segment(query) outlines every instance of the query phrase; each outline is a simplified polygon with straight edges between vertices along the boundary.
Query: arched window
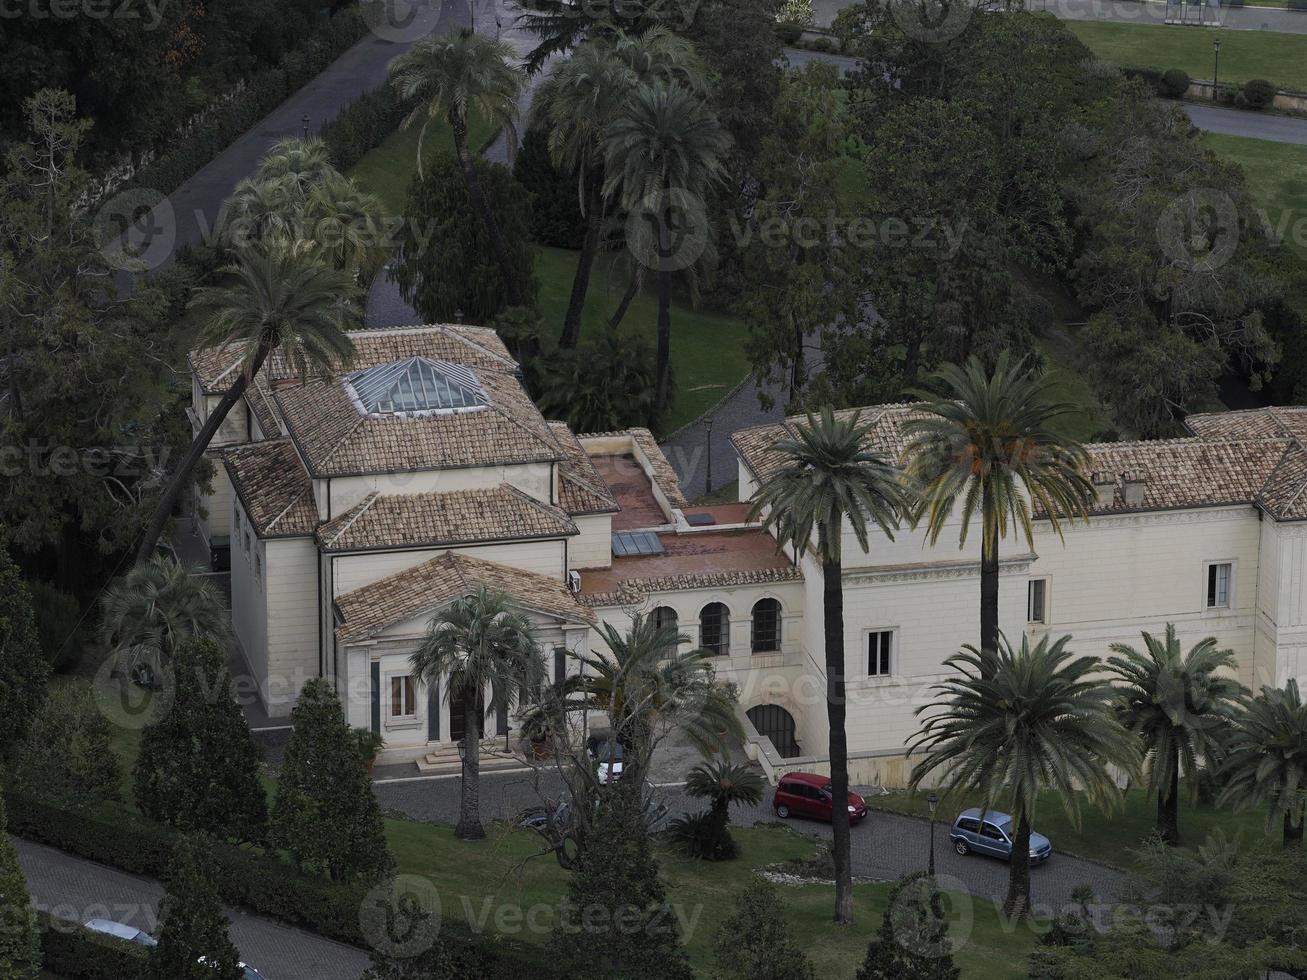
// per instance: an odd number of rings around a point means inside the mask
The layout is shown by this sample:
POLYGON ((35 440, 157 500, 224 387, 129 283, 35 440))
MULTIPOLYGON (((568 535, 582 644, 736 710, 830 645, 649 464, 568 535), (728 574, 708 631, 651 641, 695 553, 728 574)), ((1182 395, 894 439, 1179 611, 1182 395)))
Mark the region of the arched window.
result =
POLYGON ((751 649, 753 653, 773 652, 780 650, 782 629, 781 607, 778 601, 772 598, 763 598, 754 605, 752 611, 751 640, 751 649))
POLYGON ((652 611, 651 616, 653 624, 656 629, 666 629, 677 630, 679 626, 678 616, 675 610, 670 607, 664 606, 659 606, 652 611))
POLYGON ((728 609, 724 604, 714 602, 705 606, 700 613, 700 646, 717 655, 729 655, 729 636, 730 618, 728 609))

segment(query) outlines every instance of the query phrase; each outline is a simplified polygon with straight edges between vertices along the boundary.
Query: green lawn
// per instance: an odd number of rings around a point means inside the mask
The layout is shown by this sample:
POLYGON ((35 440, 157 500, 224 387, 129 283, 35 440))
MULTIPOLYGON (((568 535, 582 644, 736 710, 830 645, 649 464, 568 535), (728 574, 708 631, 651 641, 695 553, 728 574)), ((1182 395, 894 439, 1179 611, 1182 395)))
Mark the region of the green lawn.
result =
MULTIPOLYGON (((1065 23, 1099 57, 1123 66, 1142 66, 1160 69, 1180 68, 1196 79, 1212 79, 1214 65, 1213 30, 1191 27, 1103 22, 1069 21, 1065 23)), ((1253 78, 1264 78, 1286 89, 1307 90, 1307 35, 1246 31, 1222 31, 1219 76, 1221 81, 1244 82, 1253 78)))
MULTIPOLYGON (((427 876, 437 884, 443 914, 467 917, 472 924, 482 918, 493 929, 498 908, 504 910, 498 921, 523 940, 543 942, 547 936, 516 927, 515 911, 536 908, 537 921, 548 924, 566 888, 566 875, 551 858, 535 858, 537 837, 530 833, 496 825, 486 843, 471 845, 455 841, 451 828, 394 820, 388 822, 388 835, 400 871, 427 876)), ((723 919, 730 915, 735 897, 759 868, 812 854, 815 842, 781 826, 734 830, 742 852, 738 860, 719 863, 693 862, 665 852, 660 855, 668 896, 682 920, 692 961, 702 975, 711 975, 714 945, 723 919)), ((860 884, 855 890, 855 926, 838 928, 831 920, 834 892, 826 885, 784 886, 783 900, 791 930, 808 952, 819 976, 852 977, 884 912, 889 884, 860 884)), ((969 980, 1025 977, 1025 957, 1036 941, 1038 926, 1004 927, 991 903, 953 895, 948 903, 957 947, 955 960, 969 980)))
MULTIPOLYGON (((1041 793, 1036 812, 1035 829, 1049 837, 1056 850, 1120 867, 1128 867, 1133 863, 1129 851, 1137 847, 1151 835, 1156 823, 1156 803, 1141 790, 1129 790, 1122 805, 1109 816, 1088 802, 1083 806, 1080 827, 1075 827, 1065 813, 1060 795, 1047 791, 1041 793)), ((1238 835, 1249 843, 1264 836, 1265 812, 1257 808, 1240 812, 1192 803, 1182 794, 1179 812, 1179 823, 1183 844, 1192 847, 1200 845, 1213 830, 1220 829, 1228 836, 1238 835)), ((870 807, 924 817, 929 815, 925 793, 901 793, 868 799, 870 807)), ((944 801, 936 815, 942 823, 950 823, 963 804, 944 801)), ((1278 824, 1269 839, 1279 841, 1278 824)))
MULTIPOLYGON (((750 372, 751 366, 744 349, 748 331, 741 320, 719 313, 693 309, 683 302, 674 302, 672 313, 672 369, 675 386, 665 427, 668 432, 690 421, 709 408, 750 372)), ((409 185, 416 172, 416 155, 419 127, 398 130, 379 147, 368 153, 350 173, 364 188, 380 196, 390 212, 402 215, 409 185)), ((546 323, 561 328, 570 293, 577 252, 544 247, 537 252, 536 273, 539 283, 539 302, 546 323)), ((620 299, 626 281, 609 280, 607 265, 597 262, 582 319, 582 333, 601 329, 620 299)), ((648 339, 652 350, 656 337, 657 304, 650 287, 633 302, 623 322, 623 329, 639 333, 648 339)), ((448 128, 434 121, 423 144, 424 154, 452 146, 448 128)), ((475 121, 470 127, 469 144, 479 148, 492 136, 488 127, 475 121)))
POLYGON ((1255 201, 1263 209, 1269 227, 1281 235, 1285 246, 1307 260, 1307 146, 1207 133, 1203 138, 1218 154, 1239 164, 1248 178, 1248 185, 1255 201))

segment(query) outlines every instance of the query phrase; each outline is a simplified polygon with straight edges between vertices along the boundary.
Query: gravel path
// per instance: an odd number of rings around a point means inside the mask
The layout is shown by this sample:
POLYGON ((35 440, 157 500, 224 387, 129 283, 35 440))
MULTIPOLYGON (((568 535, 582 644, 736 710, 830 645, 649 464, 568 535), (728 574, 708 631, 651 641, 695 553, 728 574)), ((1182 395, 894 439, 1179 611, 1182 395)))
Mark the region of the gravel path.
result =
MULTIPOLYGON (((58 918, 83 922, 91 918, 108 918, 154 934, 158 927, 158 904, 164 892, 161 884, 20 839, 11 837, 34 904, 58 918)), ((359 950, 277 922, 229 909, 230 935, 244 960, 261 971, 270 980, 357 980, 368 965, 368 956, 359 950)))

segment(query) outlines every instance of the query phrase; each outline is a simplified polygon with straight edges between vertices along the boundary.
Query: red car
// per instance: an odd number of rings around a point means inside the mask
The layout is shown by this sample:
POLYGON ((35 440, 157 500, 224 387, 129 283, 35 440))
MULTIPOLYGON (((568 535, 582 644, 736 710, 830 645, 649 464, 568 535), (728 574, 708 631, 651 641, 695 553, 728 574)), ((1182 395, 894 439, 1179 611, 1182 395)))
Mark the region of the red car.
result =
MULTIPOLYGON (((798 772, 791 772, 781 776, 774 794, 773 807, 777 816, 783 819, 793 816, 803 816, 830 821, 832 817, 832 798, 830 777, 822 775, 798 772)), ((851 792, 847 795, 850 824, 857 824, 867 816, 867 808, 865 802, 858 794, 851 792)))

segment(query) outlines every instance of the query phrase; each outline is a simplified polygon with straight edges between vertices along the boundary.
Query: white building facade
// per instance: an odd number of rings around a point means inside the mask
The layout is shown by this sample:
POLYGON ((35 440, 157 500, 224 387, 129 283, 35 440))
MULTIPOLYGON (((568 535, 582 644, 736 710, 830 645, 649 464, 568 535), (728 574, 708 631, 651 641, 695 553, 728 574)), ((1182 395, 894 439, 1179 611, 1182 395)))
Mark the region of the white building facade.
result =
MULTIPOLYGON (((230 417, 213 449, 219 474, 200 502, 200 530, 217 550, 230 547, 233 630, 269 715, 286 716, 306 679, 334 678, 352 724, 385 737, 384 761, 427 760, 463 738, 461 704, 441 684, 425 685, 412 676, 408 658, 442 607, 482 585, 507 592, 532 619, 554 678, 576 669, 573 654, 602 648, 596 625, 625 626, 636 611, 679 626, 693 644, 713 650, 719 679, 736 687, 749 734, 747 749, 772 777, 787 769, 823 770, 827 739, 821 569, 809 554, 796 559, 749 518, 748 498, 780 461, 773 447, 799 419, 737 432, 740 503, 693 507, 684 499, 675 473, 647 430, 579 436, 541 417, 516 378, 516 365, 494 332, 461 324, 359 331, 350 369, 332 380, 301 381, 275 360, 230 417)), ((1098 496, 1089 519, 1054 532, 1046 519, 1037 522, 1034 546, 1013 537, 1001 548, 1000 623, 1008 637, 1071 634, 1074 651, 1107 657, 1110 643, 1140 644, 1140 631, 1160 632, 1174 622, 1186 646, 1210 635, 1237 654, 1241 681, 1253 688, 1307 676, 1307 409, 1272 408, 1190 417, 1188 438, 1089 446, 1098 496)), ((978 636, 979 546, 974 536, 963 551, 954 526, 933 547, 914 529, 873 535, 865 554, 846 527, 843 572, 849 744, 854 782, 900 786, 907 778, 905 744, 918 729, 916 713, 946 674, 945 659, 978 636)), ((193 353, 193 423, 200 426, 239 368, 240 350, 193 353)), ((911 405, 864 408, 868 447, 896 458, 911 405)), ((492 712, 482 727, 489 738, 514 737, 516 710, 492 712)))

